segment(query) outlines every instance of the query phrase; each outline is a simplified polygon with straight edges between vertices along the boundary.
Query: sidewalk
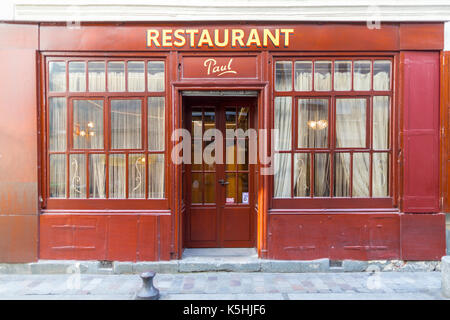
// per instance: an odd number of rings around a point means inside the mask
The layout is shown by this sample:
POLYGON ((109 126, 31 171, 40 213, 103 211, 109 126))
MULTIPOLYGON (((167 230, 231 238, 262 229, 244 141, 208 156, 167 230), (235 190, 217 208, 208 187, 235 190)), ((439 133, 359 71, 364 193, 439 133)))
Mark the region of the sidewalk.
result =
MULTIPOLYGON (((239 300, 243 299, 254 300, 274 299, 278 300, 329 299, 374 300, 385 299, 389 300, 393 299, 397 300, 424 299, 429 300, 444 299, 440 293, 441 281, 441 272, 418 272, 340 273, 246 273, 206 272, 206 273, 157 274, 154 281, 155 285, 160 291, 162 300, 184 299, 195 300, 239 300)), ((101 299, 106 300, 133 299, 136 292, 141 287, 141 278, 137 275, 61 274, 56 275, 0 275, 0 300, 11 299, 53 299, 60 300, 101 299)))

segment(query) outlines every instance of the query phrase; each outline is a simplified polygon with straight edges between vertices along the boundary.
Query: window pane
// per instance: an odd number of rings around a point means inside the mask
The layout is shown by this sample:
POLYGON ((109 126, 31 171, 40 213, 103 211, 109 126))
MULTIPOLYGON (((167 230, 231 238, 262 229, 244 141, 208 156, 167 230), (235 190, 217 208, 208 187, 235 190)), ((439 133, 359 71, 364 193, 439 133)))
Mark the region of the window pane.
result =
POLYGON ((66 198, 66 154, 51 154, 50 157, 49 169, 50 171, 50 182, 49 189, 51 198, 66 198))
POLYGON ((292 110, 292 97, 275 97, 275 117, 274 121, 275 135, 275 151, 286 150, 291 150, 291 132, 292 110))
POLYGON ((191 148, 192 146, 191 155, 191 161, 192 167, 191 165, 191 170, 202 170, 203 155, 202 146, 202 140, 198 139, 192 139, 192 141, 191 148))
POLYGON ((204 176, 205 181, 203 182, 205 183, 204 187, 205 197, 204 202, 207 203, 215 203, 216 201, 216 197, 215 186, 216 182, 215 175, 214 173, 205 173, 204 176))
POLYGON ((147 157, 149 158, 149 198, 154 199, 160 199, 165 197, 164 189, 165 182, 164 179, 165 175, 164 160, 164 154, 151 154, 147 157))
POLYGON ((164 64, 166 64, 162 61, 149 61, 148 64, 148 91, 153 92, 163 92, 165 89, 165 68, 164 64))
POLYGON ((310 196, 310 155, 306 153, 298 153, 294 155, 294 197, 306 197, 310 196))
POLYGON ((74 92, 82 92, 86 91, 86 66, 85 62, 69 62, 69 91, 74 92))
POLYGON ((366 146, 366 99, 336 99, 336 146, 339 148, 362 148, 366 146))
POLYGON ((231 138, 232 139, 226 139, 225 142, 225 156, 226 170, 233 171, 237 170, 236 169, 236 163, 237 161, 235 160, 237 155, 236 154, 237 145, 236 140, 231 138))
POLYGON ((106 82, 105 77, 105 62, 99 61, 91 61, 93 62, 88 62, 89 80, 88 78, 89 84, 89 91, 92 92, 101 92, 105 91, 106 82))
POLYGON ((389 136, 390 126, 389 122, 390 114, 390 98, 387 96, 374 96, 373 99, 373 149, 378 150, 389 149, 389 136))
POLYGON ((353 160, 352 195, 354 197, 369 197, 370 195, 369 189, 370 177, 370 166, 369 153, 353 153, 353 160))
POLYGON ((314 81, 314 90, 317 91, 330 91, 331 89, 331 61, 317 61, 315 62, 314 81))
POLYGON ((69 170, 70 176, 70 198, 86 198, 86 156, 83 154, 70 154, 70 166, 69 170))
POLYGON ((390 86, 391 78, 391 61, 387 60, 376 60, 378 61, 374 61, 374 66, 373 64, 374 72, 374 78, 373 89, 377 91, 386 91, 390 90, 391 84, 390 86))
POLYGON ((113 92, 121 92, 125 91, 125 66, 124 62, 116 61, 118 62, 108 62, 108 91, 113 92))
POLYGON ((106 165, 105 161, 106 157, 104 154, 91 154, 89 157, 89 198, 106 198, 106 165))
POLYGON ((141 92, 145 90, 145 66, 143 61, 129 61, 127 65, 128 79, 128 91, 133 92, 141 92))
POLYGON ((290 61, 278 61, 275 65, 275 90, 278 91, 291 91, 292 89, 292 62, 290 61))
POLYGON ((65 62, 49 62, 49 91, 52 92, 65 92, 66 90, 66 66, 65 62))
POLYGON ((137 149, 141 148, 142 131, 141 129, 142 121, 141 112, 142 114, 141 100, 111 100, 111 141, 112 149, 137 149))
POLYGON ((335 153, 334 174, 334 197, 350 197, 350 154, 348 153, 335 153))
POLYGON ((291 198, 291 154, 285 153, 275 153, 274 158, 274 197, 279 198, 291 198))
POLYGON ((328 153, 316 153, 314 156, 314 196, 319 197, 330 197, 330 158, 328 153))
POLYGON ((354 64, 354 90, 364 91, 368 91, 371 90, 371 61, 366 61, 362 60, 360 61, 355 61, 354 64))
POLYGON ((148 147, 150 151, 163 151, 165 147, 165 140, 164 142, 165 134, 165 97, 149 97, 148 100, 148 147))
POLYGON ((104 145, 103 138, 103 100, 73 100, 73 147, 76 149, 102 149, 104 145))
POLYGON ((201 173, 192 173, 191 176, 191 203, 201 203, 203 202, 202 197, 203 184, 202 175, 201 173))
POLYGON ((128 171, 129 177, 128 181, 129 187, 129 198, 145 198, 146 174, 145 170, 147 169, 145 164, 146 160, 144 154, 130 154, 128 161, 128 171))
POLYGON ((67 117, 66 98, 50 98, 49 101, 49 151, 66 151, 66 131, 67 117))
POLYGON ((239 173, 237 174, 238 190, 237 199, 237 203, 240 203, 249 204, 249 198, 248 196, 249 192, 248 177, 248 173, 239 173))
POLYGON ((113 154, 109 156, 109 198, 119 198, 123 199, 127 195, 125 194, 126 182, 126 158, 124 154, 113 154))
POLYGON ((388 191, 389 193, 388 182, 389 172, 388 153, 373 153, 372 175, 373 183, 372 187, 372 191, 373 197, 389 197, 388 191))
POLYGON ((328 99, 298 99, 298 148, 326 148, 328 145, 328 99))
POLYGON ((312 89, 312 62, 310 61, 299 61, 295 62, 295 90, 298 91, 311 91, 312 89))
POLYGON ((334 74, 334 90, 339 91, 347 91, 351 90, 352 72, 352 62, 350 61, 336 61, 334 67, 335 67, 334 74))

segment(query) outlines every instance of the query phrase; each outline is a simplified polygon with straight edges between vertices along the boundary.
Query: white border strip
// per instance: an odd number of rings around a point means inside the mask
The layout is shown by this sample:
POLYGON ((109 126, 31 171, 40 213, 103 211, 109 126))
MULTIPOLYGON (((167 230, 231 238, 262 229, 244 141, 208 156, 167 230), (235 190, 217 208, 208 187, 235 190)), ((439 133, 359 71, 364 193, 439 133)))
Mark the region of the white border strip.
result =
POLYGON ((39 2, 30 0, 2 0, 1 9, 5 8, 0 15, 0 20, 9 20, 12 13, 12 20, 21 21, 165 21, 333 21, 450 21, 450 0, 380 0, 376 1, 360 0, 356 1, 346 0, 301 0, 271 0, 186 0, 182 1, 168 0, 156 0, 149 2, 138 0, 93 1, 83 0, 69 0, 64 3, 48 0, 44 0, 39 2), (11 5, 13 9, 11 14, 11 5))

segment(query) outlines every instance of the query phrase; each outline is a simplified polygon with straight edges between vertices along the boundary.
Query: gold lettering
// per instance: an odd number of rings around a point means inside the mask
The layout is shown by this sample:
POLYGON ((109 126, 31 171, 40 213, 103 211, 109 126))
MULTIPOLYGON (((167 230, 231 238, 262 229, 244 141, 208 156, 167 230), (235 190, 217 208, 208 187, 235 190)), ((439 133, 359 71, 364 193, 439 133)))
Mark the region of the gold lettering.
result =
POLYGON ((235 47, 238 45, 235 43, 239 42, 239 44, 242 48, 243 47, 245 46, 243 40, 242 40, 244 36, 244 31, 241 29, 232 29, 232 46, 235 47))
POLYGON ((152 46, 152 42, 154 42, 155 46, 159 47, 160 45, 159 41, 158 40, 159 35, 159 31, 154 29, 150 29, 148 30, 147 31, 147 47, 151 47, 152 46))
POLYGON ((214 42, 216 46, 221 47, 225 47, 228 45, 229 39, 229 31, 228 29, 224 29, 224 41, 222 42, 220 42, 219 35, 219 30, 217 29, 215 29, 214 34, 214 42))
POLYGON ((178 47, 181 47, 185 45, 186 44, 186 40, 184 36, 184 30, 180 29, 176 29, 174 33, 174 38, 178 40, 179 41, 174 41, 173 44, 178 47))
POLYGON ((294 29, 281 29, 281 33, 285 34, 284 35, 285 42, 284 43, 284 44, 286 47, 289 46, 289 41, 290 33, 293 33, 294 31, 294 29))
POLYGON ((261 44, 260 39, 258 33, 256 29, 251 29, 247 42, 246 46, 249 47, 253 44, 256 44, 257 47, 261 47, 261 44))
POLYGON ((162 46, 164 47, 168 47, 172 45, 172 38, 171 33, 172 35, 172 30, 169 30, 165 29, 163 30, 162 31, 162 46))
POLYGON ((188 34, 189 34, 190 38, 190 47, 194 48, 195 46, 195 34, 199 33, 198 32, 198 29, 188 29, 184 31, 188 34))
POLYGON ((213 47, 213 44, 208 30, 206 29, 204 29, 201 34, 200 37, 198 44, 198 47, 204 46, 203 45, 205 42, 209 47, 213 47))
POLYGON ((263 35, 264 35, 263 39, 263 43, 264 47, 267 47, 268 45, 268 41, 269 37, 272 43, 275 47, 279 47, 279 42, 280 34, 279 29, 275 29, 275 36, 273 35, 269 29, 264 29, 264 31, 263 35))

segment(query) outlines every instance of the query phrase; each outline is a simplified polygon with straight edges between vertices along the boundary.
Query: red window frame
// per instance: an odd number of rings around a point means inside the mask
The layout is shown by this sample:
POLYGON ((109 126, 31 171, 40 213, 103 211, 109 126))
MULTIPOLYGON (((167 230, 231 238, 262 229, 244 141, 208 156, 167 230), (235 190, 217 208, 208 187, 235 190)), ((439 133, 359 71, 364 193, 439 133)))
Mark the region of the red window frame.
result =
MULTIPOLYGON (((398 190, 397 186, 398 170, 396 163, 396 156, 398 152, 398 143, 396 139, 398 134, 397 95, 397 84, 398 54, 394 52, 381 53, 377 52, 369 52, 353 54, 340 52, 332 53, 321 52, 316 54, 308 53, 287 55, 274 53, 272 57, 271 76, 270 75, 272 96, 271 121, 271 128, 274 128, 275 97, 292 97, 291 149, 287 151, 275 151, 279 153, 286 153, 291 154, 291 197, 281 198, 274 197, 274 175, 270 180, 270 188, 271 208, 276 209, 288 210, 298 208, 316 210, 372 209, 377 210, 385 208, 391 209, 397 206, 397 198, 398 190), (353 197, 333 197, 334 171, 334 155, 339 152, 350 152, 351 156, 356 152, 370 152, 370 177, 369 188, 372 195, 372 167, 373 159, 372 154, 380 151, 388 154, 388 164, 389 172, 388 197, 384 198, 372 197, 367 198, 353 197), (366 119, 366 148, 335 148, 336 122, 336 98, 364 98, 368 99, 366 119), (298 101, 302 98, 324 98, 329 99, 329 117, 328 148, 298 148, 298 101), (317 153, 326 152, 330 154, 330 197, 313 197, 313 182, 314 164, 311 160, 311 177, 310 183, 311 189, 309 197, 294 197, 294 153, 317 153), (390 101, 389 136, 389 149, 383 150, 372 150, 373 117, 372 110, 372 100, 373 96, 389 96, 390 101), (390 91, 373 91, 373 62, 378 60, 391 60, 390 91), (371 88, 367 91, 354 91, 353 84, 354 60, 371 60, 371 88), (352 81, 350 91, 334 91, 334 83, 335 61, 352 61, 351 77, 352 81), (314 70, 316 61, 332 61, 331 76, 331 91, 314 91, 314 70), (295 91, 295 61, 312 61, 312 84, 311 91, 295 91), (292 61, 291 78, 291 91, 275 91, 275 68, 278 61, 292 61)), ((350 196, 352 191, 352 174, 349 178, 350 196)))
POLYGON ((170 196, 168 160, 169 154, 169 141, 167 132, 170 124, 168 108, 169 99, 168 68, 168 57, 165 53, 135 54, 110 53, 106 54, 87 53, 43 53, 42 64, 42 93, 41 122, 43 135, 41 137, 41 187, 42 201, 41 208, 45 211, 87 210, 94 212, 108 210, 168 210, 170 196), (140 149, 111 149, 110 120, 110 102, 114 99, 141 99, 142 121, 141 127, 142 137, 142 144, 140 149), (104 154, 106 158, 105 169, 106 198, 98 199, 89 198, 89 166, 86 167, 87 182, 86 197, 81 199, 69 198, 69 169, 69 154, 86 154, 86 160, 88 164, 90 154, 104 154), (73 100, 104 100, 103 117, 104 149, 73 149, 73 100), (66 150, 58 152, 49 152, 49 99, 55 97, 66 98, 67 121, 66 126, 66 150), (148 130, 147 119, 148 101, 149 97, 165 97, 165 116, 164 151, 148 151, 148 130), (134 199, 128 198, 128 158, 130 154, 144 154, 146 161, 145 178, 145 199, 134 199), (126 154, 126 199, 109 199, 109 154, 126 154), (49 160, 50 154, 66 154, 66 198, 50 198, 49 185, 49 160), (164 154, 164 197, 160 199, 149 199, 149 174, 148 157, 152 154, 164 154), (145 91, 128 92, 128 61, 144 61, 145 91), (66 90, 61 92, 49 92, 49 62, 64 62, 66 69, 66 90), (124 61, 125 91, 113 92, 108 90, 108 65, 110 61, 124 61), (69 92, 69 62, 85 62, 86 88, 83 92, 69 92), (89 92, 89 83, 88 62, 99 61, 105 62, 105 91, 89 92), (164 91, 152 92, 148 91, 148 61, 164 61, 164 91))

